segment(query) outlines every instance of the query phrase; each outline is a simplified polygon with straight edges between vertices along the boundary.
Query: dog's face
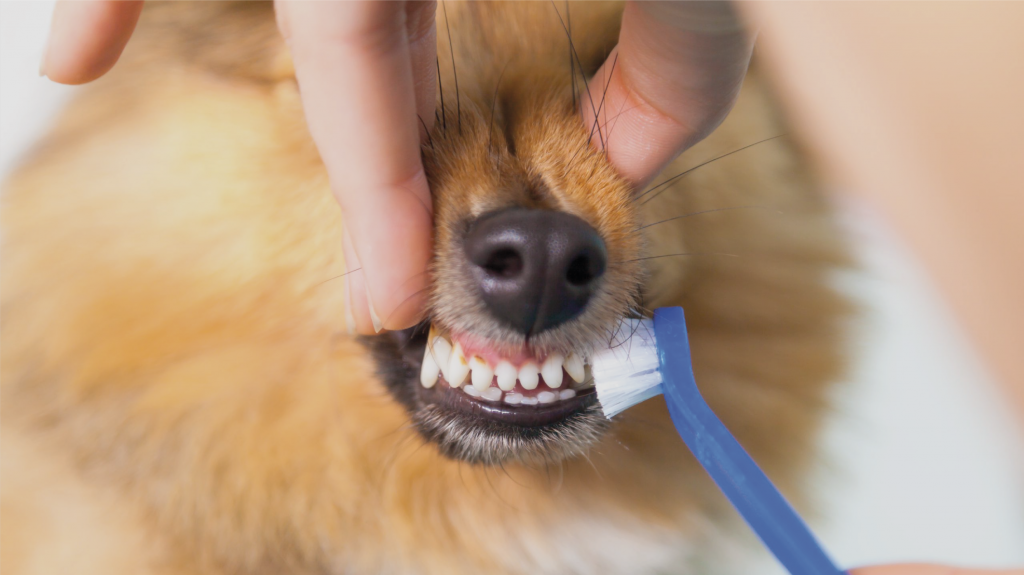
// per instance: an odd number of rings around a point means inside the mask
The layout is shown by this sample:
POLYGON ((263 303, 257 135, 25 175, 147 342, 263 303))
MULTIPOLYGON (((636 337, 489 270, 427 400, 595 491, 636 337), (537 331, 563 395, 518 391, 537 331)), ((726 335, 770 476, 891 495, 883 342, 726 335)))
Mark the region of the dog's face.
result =
POLYGON ((616 176, 604 159, 589 146, 588 135, 575 111, 567 72, 561 82, 511 77, 507 67, 504 88, 495 87, 493 116, 470 98, 464 100, 460 130, 455 116, 434 132, 423 152, 435 199, 436 247, 429 323, 395 336, 395 346, 374 342, 390 390, 405 404, 419 430, 449 456, 473 462, 496 464, 514 460, 554 461, 586 451, 608 425, 600 413, 586 363, 591 351, 607 344, 625 316, 637 314, 642 289, 641 238, 634 190, 616 176), (404 359, 405 370, 393 367, 404 359))
MULTIPOLYGON (((610 422, 600 416, 585 361, 593 349, 606 346, 623 319, 664 305, 682 305, 687 313, 696 376, 709 403, 774 480, 788 486, 808 460, 827 388, 841 365, 838 326, 846 304, 829 286, 828 272, 845 258, 827 211, 798 154, 782 140, 709 165, 643 198, 621 180, 589 139, 615 136, 614 121, 591 132, 578 118, 580 89, 617 41, 619 6, 572 4, 573 67, 562 7, 539 3, 449 5, 439 16, 439 57, 444 99, 422 153, 434 201, 434 251, 426 322, 410 330, 357 339, 346 334, 342 218, 307 130, 286 48, 277 36, 270 6, 247 2, 150 5, 124 59, 110 76, 84 93, 10 185, 5 196, 3 295, 3 423, 43 431, 104 485, 113 485, 186 560, 198 557, 235 571, 475 573, 655 573, 677 567, 696 517, 714 517, 721 502, 673 432, 662 402, 650 400, 610 422), (747 207, 783 206, 785 213, 747 207)), ((735 110, 716 133, 668 170, 668 175, 785 130, 756 77, 751 77, 735 110)))

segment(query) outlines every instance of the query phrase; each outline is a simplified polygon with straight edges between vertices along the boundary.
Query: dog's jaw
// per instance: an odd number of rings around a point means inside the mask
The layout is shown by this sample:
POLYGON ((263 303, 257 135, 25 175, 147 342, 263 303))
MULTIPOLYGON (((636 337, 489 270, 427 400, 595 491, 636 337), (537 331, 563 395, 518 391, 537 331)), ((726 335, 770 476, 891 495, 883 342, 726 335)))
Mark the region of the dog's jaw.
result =
POLYGON ((553 462, 583 453, 600 438, 609 425, 598 408, 592 385, 585 379, 578 383, 559 366, 564 382, 553 388, 540 380, 531 390, 521 389, 521 382, 506 392, 497 386, 497 376, 492 375, 490 383, 482 393, 468 380, 457 386, 450 385, 442 374, 428 387, 423 385, 422 371, 430 333, 426 323, 410 329, 362 339, 372 352, 380 378, 390 392, 406 409, 420 434, 437 445, 441 453, 453 459, 490 465, 500 465, 510 461, 529 462, 553 462))

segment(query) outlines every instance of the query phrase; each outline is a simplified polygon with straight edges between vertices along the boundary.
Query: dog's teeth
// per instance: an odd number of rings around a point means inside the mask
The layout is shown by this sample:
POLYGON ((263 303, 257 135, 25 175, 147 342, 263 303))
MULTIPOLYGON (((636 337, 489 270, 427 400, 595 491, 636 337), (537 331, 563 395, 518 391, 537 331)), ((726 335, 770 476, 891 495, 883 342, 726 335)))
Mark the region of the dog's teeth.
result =
POLYGON ((539 368, 534 362, 527 362, 520 367, 518 373, 518 379, 523 388, 527 390, 532 390, 536 388, 539 383, 539 368))
POLYGON ((484 359, 478 356, 474 356, 470 359, 469 366, 472 371, 471 379, 473 386, 482 392, 491 386, 492 381, 494 377, 494 370, 487 363, 484 359))
POLYGON ((564 357, 559 353, 551 353, 545 360, 540 370, 547 386, 554 389, 560 387, 562 383, 563 375, 562 376, 564 357))
POLYGON ((572 389, 560 390, 558 397, 559 400, 563 400, 570 399, 576 396, 576 392, 572 389))
POLYGON ((475 397, 481 397, 481 392, 471 385, 468 385, 462 388, 463 392, 470 396, 475 397))
POLYGON ((555 401, 558 397, 555 392, 546 391, 542 391, 537 395, 537 399, 539 403, 544 404, 551 403, 555 401))
POLYGON ((431 353, 430 347, 425 349, 425 353, 421 369, 420 379, 421 385, 425 388, 432 388, 436 383, 438 379, 440 369, 431 353))
POLYGON ((594 382, 590 366, 585 364, 584 379, 581 381, 572 383, 571 388, 577 390, 588 389, 594 387, 594 382))
POLYGON ((493 387, 489 387, 483 391, 481 395, 485 400, 496 402, 501 400, 503 392, 499 388, 493 387))
POLYGON ((504 398, 504 402, 511 405, 516 405, 522 403, 524 399, 523 395, 516 393, 506 393, 504 398))
POLYGON ((445 377, 451 387, 457 388, 461 387, 468 377, 470 372, 470 368, 465 358, 460 344, 457 341, 451 353, 448 366, 448 372, 445 377))
POLYGON ((575 382, 580 382, 584 380, 585 376, 585 370, 584 363, 580 356, 577 353, 573 352, 566 357, 564 363, 564 369, 575 382))
POLYGON ((449 372, 449 364, 451 355, 452 347, 451 343, 445 338, 441 336, 437 336, 431 340, 430 349, 432 349, 435 361, 440 368, 442 374, 446 380, 450 382, 449 372))
POLYGON ((537 397, 523 396, 521 403, 523 405, 537 405, 539 402, 537 397))
POLYGON ((510 363, 502 359, 495 368, 494 373, 497 379, 497 384, 500 389, 504 391, 511 391, 515 386, 517 375, 517 369, 510 363))

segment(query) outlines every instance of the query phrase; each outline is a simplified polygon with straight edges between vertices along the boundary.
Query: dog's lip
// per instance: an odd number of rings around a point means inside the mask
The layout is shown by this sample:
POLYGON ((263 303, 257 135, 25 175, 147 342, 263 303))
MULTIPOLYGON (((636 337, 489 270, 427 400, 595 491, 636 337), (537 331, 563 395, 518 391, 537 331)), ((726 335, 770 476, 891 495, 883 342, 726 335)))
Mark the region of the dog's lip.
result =
POLYGON ((428 389, 416 384, 420 400, 426 405, 434 405, 459 414, 469 419, 477 419, 486 422, 494 421, 524 427, 540 427, 559 423, 574 414, 583 411, 596 402, 597 398, 594 388, 578 390, 575 397, 546 404, 530 405, 511 405, 472 397, 450 386, 442 377, 436 386, 428 389))
MULTIPOLYGON (((577 396, 551 403, 532 405, 514 405, 503 402, 489 402, 481 398, 475 398, 449 385, 442 375, 433 388, 424 388, 415 376, 404 380, 405 396, 420 408, 433 406, 456 415, 468 423, 477 422, 485 428, 489 425, 502 424, 518 428, 535 428, 556 425, 577 414, 587 411, 597 403, 597 396, 592 387, 588 389, 575 389, 577 396)), ((392 333, 401 350, 410 374, 418 373, 426 347, 431 321, 427 320, 411 328, 392 333)))

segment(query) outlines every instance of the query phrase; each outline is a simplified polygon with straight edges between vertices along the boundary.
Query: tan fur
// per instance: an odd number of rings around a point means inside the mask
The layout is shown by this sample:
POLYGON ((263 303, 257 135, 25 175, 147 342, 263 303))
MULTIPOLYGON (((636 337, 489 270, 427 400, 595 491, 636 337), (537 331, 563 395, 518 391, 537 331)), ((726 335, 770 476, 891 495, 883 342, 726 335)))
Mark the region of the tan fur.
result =
MULTIPOLYGON (((84 91, 5 188, 3 215, 2 567, 5 573, 685 573, 694 549, 722 516, 723 502, 673 432, 659 399, 634 408, 579 454, 549 465, 510 462, 499 469, 445 459, 411 427, 408 413, 381 387, 366 348, 345 334, 341 216, 303 122, 296 86, 267 5, 151 5, 122 63, 110 76, 84 91)), ((449 5, 462 111, 460 134, 443 16, 439 16, 439 47, 447 113, 424 150, 438 217, 432 313, 439 322, 487 328, 453 275, 453 227, 466 215, 509 204, 551 207, 579 214, 603 234, 611 256, 609 287, 594 311, 544 344, 589 343, 631 306, 683 305, 687 312, 697 378, 710 403, 764 468, 793 497, 810 460, 829 385, 840 370, 840 321, 848 307, 829 285, 829 270, 845 263, 844 250, 800 154, 783 138, 697 169, 642 207, 596 151, 572 111, 566 39, 552 4, 449 5), (636 231, 637 226, 714 208, 773 205, 700 214, 636 231), (636 261, 640 257, 679 253, 705 254, 636 261)), ((720 129, 665 170, 667 175, 785 130, 759 78, 751 74, 735 109, 720 129)), ((582 62, 594 68, 616 39, 618 7, 573 5, 573 35, 582 62)))

